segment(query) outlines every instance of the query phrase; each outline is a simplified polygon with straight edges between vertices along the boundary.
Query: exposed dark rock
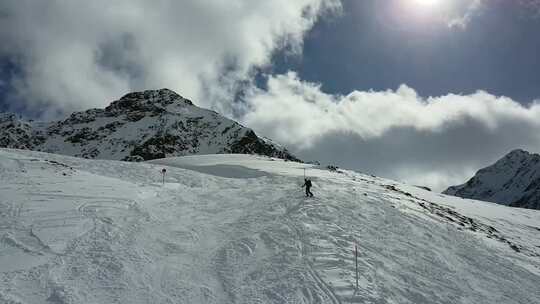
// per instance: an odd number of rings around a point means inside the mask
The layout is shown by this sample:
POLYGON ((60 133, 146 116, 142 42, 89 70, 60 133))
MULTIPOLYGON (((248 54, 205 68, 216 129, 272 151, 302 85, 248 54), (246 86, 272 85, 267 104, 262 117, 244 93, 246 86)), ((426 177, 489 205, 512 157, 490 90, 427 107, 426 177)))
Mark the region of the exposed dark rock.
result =
POLYGON ((245 135, 240 139, 232 144, 230 151, 231 153, 246 154, 255 154, 266 155, 272 157, 280 158, 292 161, 298 161, 300 160, 289 153, 286 149, 280 150, 274 146, 265 142, 255 134, 252 130, 248 130, 245 135))

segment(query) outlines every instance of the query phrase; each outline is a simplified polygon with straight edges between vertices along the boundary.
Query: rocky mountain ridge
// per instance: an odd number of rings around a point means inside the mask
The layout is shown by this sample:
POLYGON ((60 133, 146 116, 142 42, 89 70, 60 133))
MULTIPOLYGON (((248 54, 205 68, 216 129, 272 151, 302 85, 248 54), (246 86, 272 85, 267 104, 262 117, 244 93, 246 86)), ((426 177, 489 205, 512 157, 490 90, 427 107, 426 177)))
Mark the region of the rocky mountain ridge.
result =
POLYGON ((33 150, 89 158, 135 161, 147 160, 173 156, 200 154, 218 154, 225 153, 256 154, 296 161, 299 160, 284 148, 267 139, 257 136, 254 131, 213 111, 197 107, 189 100, 168 89, 163 89, 129 93, 113 102, 104 109, 92 109, 72 114, 64 120, 46 123, 40 123, 19 119, 16 115, 5 113, 0 115, 0 147, 33 150))
POLYGON ((492 165, 478 171, 475 176, 464 184, 450 187, 442 193, 446 194, 466 198, 488 201, 510 206, 527 208, 540 210, 540 155, 518 149, 512 151, 492 165))

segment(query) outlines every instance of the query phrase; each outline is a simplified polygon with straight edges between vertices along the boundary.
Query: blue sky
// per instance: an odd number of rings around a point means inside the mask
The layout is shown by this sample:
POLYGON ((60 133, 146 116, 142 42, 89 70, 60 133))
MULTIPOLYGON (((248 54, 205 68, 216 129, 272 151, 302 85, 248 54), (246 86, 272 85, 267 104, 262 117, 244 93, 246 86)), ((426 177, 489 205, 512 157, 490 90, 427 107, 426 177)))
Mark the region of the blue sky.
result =
POLYGON ((450 185, 463 182, 477 170, 517 148, 540 153, 540 102, 540 39, 540 0, 280 0, 266 1, 244 0, 226 1, 212 0, 156 1, 134 0, 57 1, 9 0, 0 2, 0 109, 43 120, 62 118, 74 111, 106 106, 128 92, 166 87, 193 101, 197 105, 215 110, 244 124, 284 145, 303 159, 320 161, 417 184, 428 185, 440 191, 450 185))
POLYGON ((302 56, 296 57, 277 55, 274 71, 280 73, 290 69, 297 71, 301 79, 322 84, 322 88, 325 92, 346 94, 354 90, 379 90, 394 89, 404 83, 414 88, 423 96, 438 96, 450 93, 472 93, 478 90, 485 90, 496 95, 505 95, 525 104, 540 98, 540 18, 530 8, 518 5, 516 1, 494 1, 480 10, 464 29, 449 28, 444 20, 419 21, 396 17, 392 20, 390 11, 394 1, 365 1, 345 0, 343 4, 343 13, 338 17, 324 19, 317 23, 305 39, 302 56))

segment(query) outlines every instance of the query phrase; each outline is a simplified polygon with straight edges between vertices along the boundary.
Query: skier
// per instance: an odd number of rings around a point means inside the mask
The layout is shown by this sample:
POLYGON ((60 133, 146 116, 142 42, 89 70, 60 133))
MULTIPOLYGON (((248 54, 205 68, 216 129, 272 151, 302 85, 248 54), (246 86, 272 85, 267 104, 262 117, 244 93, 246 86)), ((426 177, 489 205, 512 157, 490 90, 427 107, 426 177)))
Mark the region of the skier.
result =
POLYGON ((312 183, 310 179, 306 178, 305 177, 305 181, 302 187, 305 187, 306 193, 306 197, 313 197, 313 193, 310 190, 312 186, 312 183))

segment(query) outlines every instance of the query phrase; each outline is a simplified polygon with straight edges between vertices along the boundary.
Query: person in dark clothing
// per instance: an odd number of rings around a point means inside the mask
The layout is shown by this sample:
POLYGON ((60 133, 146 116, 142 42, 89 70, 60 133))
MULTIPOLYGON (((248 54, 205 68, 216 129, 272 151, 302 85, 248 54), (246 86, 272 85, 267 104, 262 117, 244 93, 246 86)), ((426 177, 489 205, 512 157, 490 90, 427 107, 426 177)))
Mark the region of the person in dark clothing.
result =
POLYGON ((303 183, 302 187, 305 187, 306 193, 306 197, 313 197, 313 193, 310 190, 312 186, 312 184, 311 180, 306 178, 304 184, 303 183))

